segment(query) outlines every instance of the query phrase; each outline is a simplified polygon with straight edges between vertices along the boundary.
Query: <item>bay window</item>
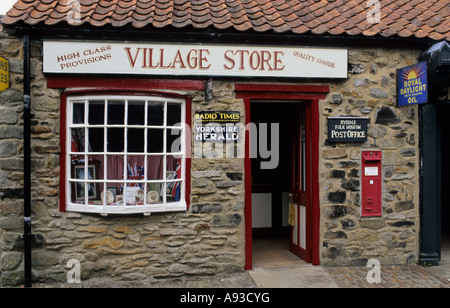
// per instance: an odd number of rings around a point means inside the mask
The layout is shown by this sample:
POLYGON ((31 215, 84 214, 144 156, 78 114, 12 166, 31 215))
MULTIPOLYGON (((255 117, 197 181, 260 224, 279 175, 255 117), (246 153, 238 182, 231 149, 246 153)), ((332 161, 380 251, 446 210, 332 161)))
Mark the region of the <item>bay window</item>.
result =
POLYGON ((186 105, 183 99, 156 97, 128 96, 87 96, 83 97, 68 97, 66 109, 66 158, 65 163, 66 173, 66 210, 71 211, 107 214, 123 214, 180 211, 186 210, 187 204, 185 199, 186 181, 185 129, 186 105))

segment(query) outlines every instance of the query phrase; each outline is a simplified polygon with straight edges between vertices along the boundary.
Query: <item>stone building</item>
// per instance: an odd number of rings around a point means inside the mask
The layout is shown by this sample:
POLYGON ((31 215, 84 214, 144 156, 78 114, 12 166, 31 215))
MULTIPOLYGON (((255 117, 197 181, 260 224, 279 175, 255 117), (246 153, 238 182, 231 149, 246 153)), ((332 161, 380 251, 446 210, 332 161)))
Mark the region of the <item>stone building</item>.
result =
MULTIPOLYGON (((385 265, 438 261, 446 230, 440 221, 450 215, 435 199, 435 231, 424 230, 423 211, 428 202, 423 175, 430 168, 437 192, 446 189, 439 170, 448 168, 441 158, 447 156, 444 117, 449 82, 437 85, 426 50, 432 46, 444 55, 450 39, 450 9, 447 1, 379 1, 248 0, 66 1, 19 0, 4 18, 0 44, 0 56, 9 60, 9 87, 0 94, 0 277, 3 285, 20 285, 24 278, 24 199, 31 193, 32 259, 32 280, 38 282, 64 281, 76 262, 80 266, 81 280, 98 277, 132 280, 235 272, 252 269, 254 242, 269 238, 283 239, 292 252, 313 265, 338 266, 366 265, 371 258, 385 265), (26 185, 24 94, 27 79, 23 64, 30 59, 31 129, 31 186, 26 185), (429 89, 426 105, 411 102, 399 107, 399 88, 407 82, 406 88, 424 84, 429 89), (423 147, 429 112, 440 126, 432 126, 441 135, 431 147, 423 147), (443 148, 430 160, 443 165, 421 166, 421 161, 434 147, 443 148), (428 61, 428 84, 421 79, 427 68, 416 64, 428 61), (32 43, 28 54, 23 47, 28 38, 32 43)), ((444 56, 439 71, 449 69, 444 56)))

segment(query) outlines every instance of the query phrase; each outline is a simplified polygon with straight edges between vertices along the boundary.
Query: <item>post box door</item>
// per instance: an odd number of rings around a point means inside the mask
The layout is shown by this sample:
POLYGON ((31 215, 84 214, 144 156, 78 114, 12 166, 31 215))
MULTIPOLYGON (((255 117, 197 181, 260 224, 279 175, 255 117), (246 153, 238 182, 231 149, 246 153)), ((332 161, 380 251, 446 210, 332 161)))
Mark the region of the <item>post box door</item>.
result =
POLYGON ((381 195, 382 189, 381 185, 382 175, 382 155, 381 151, 362 151, 362 171, 361 204, 362 202, 361 211, 361 216, 365 217, 378 216, 382 216, 382 200, 381 195))

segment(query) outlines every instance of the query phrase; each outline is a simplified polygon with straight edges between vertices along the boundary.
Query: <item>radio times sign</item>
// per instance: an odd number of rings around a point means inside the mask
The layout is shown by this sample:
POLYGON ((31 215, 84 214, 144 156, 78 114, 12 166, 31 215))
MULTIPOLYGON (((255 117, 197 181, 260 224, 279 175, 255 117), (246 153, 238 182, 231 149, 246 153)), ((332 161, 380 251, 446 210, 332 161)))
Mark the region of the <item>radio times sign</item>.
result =
POLYGON ((406 106, 410 105, 427 103, 428 101, 427 67, 426 61, 412 66, 410 66, 397 70, 397 106, 406 106))
POLYGON ((202 142, 237 142, 240 137, 240 126, 235 124, 240 123, 241 117, 240 112, 236 111, 200 111, 195 113, 194 118, 194 140, 202 142))
POLYGON ((0 57, 0 93, 4 91, 9 88, 10 81, 9 78, 9 62, 7 59, 0 57))

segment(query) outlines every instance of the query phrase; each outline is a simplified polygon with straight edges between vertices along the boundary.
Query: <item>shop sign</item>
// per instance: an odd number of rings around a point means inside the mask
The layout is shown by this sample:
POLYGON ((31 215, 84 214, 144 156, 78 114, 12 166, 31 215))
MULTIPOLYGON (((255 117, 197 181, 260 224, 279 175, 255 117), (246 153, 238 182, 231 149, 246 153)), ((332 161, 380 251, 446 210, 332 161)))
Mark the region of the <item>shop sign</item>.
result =
POLYGON ((367 134, 368 124, 369 118, 363 117, 328 117, 328 141, 332 143, 344 143, 357 142, 359 143, 366 142, 368 138, 367 134))
POLYGON ((239 123, 240 121, 240 112, 236 111, 200 111, 195 113, 195 117, 194 118, 195 122, 199 122, 200 120, 203 124, 214 123, 239 123))
POLYGON ((401 69, 397 70, 397 106, 406 106, 416 104, 422 104, 428 102, 428 95, 427 72, 427 62, 422 62, 415 65, 406 67, 401 69))
POLYGON ((194 140, 201 142, 236 142, 239 140, 240 126, 235 124, 240 123, 240 112, 236 111, 202 111, 194 113, 194 140))
POLYGON ((44 73, 80 74, 128 74, 174 76, 210 76, 260 77, 315 78, 347 78, 348 62, 348 50, 341 48, 320 48, 230 45, 192 44, 125 43, 106 42, 50 41, 44 41, 44 73))
POLYGON ((9 88, 10 80, 9 75, 9 61, 6 59, 2 57, 0 57, 0 93, 4 91, 9 88))
POLYGON ((295 227, 296 217, 296 207, 291 201, 289 204, 289 211, 288 222, 291 226, 295 227))

